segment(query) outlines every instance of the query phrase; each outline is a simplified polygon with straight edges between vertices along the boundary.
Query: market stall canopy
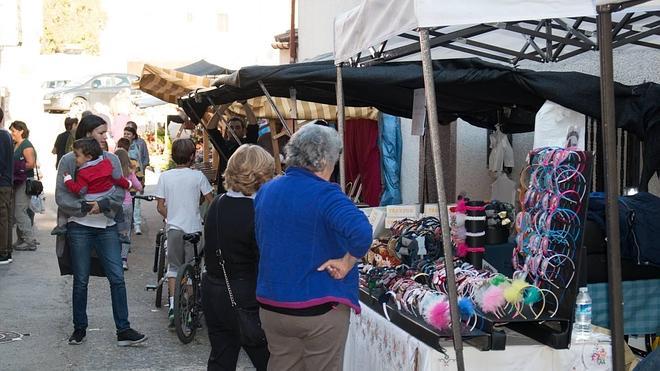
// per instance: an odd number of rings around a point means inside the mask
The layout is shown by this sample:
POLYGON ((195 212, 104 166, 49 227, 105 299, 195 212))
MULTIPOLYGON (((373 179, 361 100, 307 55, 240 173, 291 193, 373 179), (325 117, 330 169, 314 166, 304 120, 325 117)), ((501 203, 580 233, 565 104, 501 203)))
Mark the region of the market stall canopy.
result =
POLYGON ((195 89, 211 86, 212 82, 218 75, 232 73, 233 71, 227 69, 210 63, 203 60, 201 60, 192 64, 175 69, 170 69, 162 68, 148 64, 144 65, 142 74, 138 82, 140 90, 169 103, 176 103, 177 99, 195 89))
MULTIPOLYGON (((598 77, 575 72, 540 72, 518 69, 473 58, 469 59, 441 60, 433 62, 438 109, 443 122, 447 123, 459 117, 476 126, 492 128, 499 123, 504 132, 512 133, 534 131, 534 115, 546 100, 595 118, 600 118, 600 86, 598 77)), ((235 81, 236 85, 225 84, 213 89, 204 90, 182 99, 179 103, 186 111, 201 115, 210 104, 226 104, 264 95, 257 82, 262 81, 272 95, 278 97, 289 97, 291 87, 296 89, 298 99, 332 105, 336 105, 336 66, 330 61, 273 66, 255 66, 242 68, 225 81, 235 81)), ((342 68, 345 104, 354 107, 373 107, 383 112, 402 117, 412 118, 414 91, 424 87, 420 62, 391 62, 364 68, 346 67, 342 68)), ((660 123, 660 85, 652 83, 647 83, 636 86, 615 84, 617 125, 643 138, 648 129, 660 123)))
MULTIPOLYGON (((365 0, 358 6, 336 17, 334 27, 334 56, 337 63, 350 61, 370 55, 377 59, 384 53, 385 59, 393 54, 397 58, 418 52, 419 48, 412 47, 394 51, 399 46, 409 44, 414 45, 417 41, 416 28, 431 28, 431 46, 443 46, 442 51, 433 53, 433 59, 464 57, 469 54, 515 64, 522 59, 530 59, 540 62, 557 61, 597 48, 595 37, 595 23, 596 5, 603 3, 620 3, 625 1, 597 1, 595 5, 593 0, 560 0, 550 1, 522 0, 365 0)), ((657 40, 658 30, 657 14, 651 13, 660 9, 660 0, 653 0, 626 10, 626 15, 615 16, 613 34, 616 38, 614 47, 630 44, 644 45, 643 39, 651 37, 657 40)), ((655 42, 652 47, 659 47, 655 42)))
MULTIPOLYGON (((167 69, 145 64, 143 70, 142 75, 138 81, 138 88, 143 91, 167 103, 177 103, 177 99, 199 89, 211 87, 214 81, 223 81, 223 78, 230 78, 233 71, 201 60, 190 65, 175 69, 167 69)), ((336 107, 322 104, 297 100, 297 119, 304 120, 320 119, 331 120, 336 119, 336 107)), ((275 119, 279 117, 263 96, 257 96, 247 102, 257 117, 275 119)), ((350 118, 363 118, 376 119, 378 111, 370 107, 360 107, 356 108, 348 107, 346 116, 350 118)), ((293 118, 292 104, 290 99, 275 97, 274 102, 285 119, 293 118)), ((246 116, 242 104, 234 104, 228 108, 228 115, 246 116)), ((157 104, 158 100, 154 98, 145 97, 144 106, 151 106, 157 104)))
MULTIPOLYGON (((310 120, 321 119, 328 121, 335 121, 338 113, 335 105, 317 103, 308 101, 296 100, 296 110, 294 115, 292 100, 287 97, 273 97, 274 102, 279 111, 284 119, 310 120)), ((247 101, 256 117, 262 118, 277 119, 277 114, 264 96, 249 99, 247 101)), ((372 107, 345 107, 345 115, 347 119, 366 119, 377 120, 378 116, 378 110, 372 107)), ((244 109, 242 104, 234 103, 228 109, 228 116, 246 116, 244 109)))

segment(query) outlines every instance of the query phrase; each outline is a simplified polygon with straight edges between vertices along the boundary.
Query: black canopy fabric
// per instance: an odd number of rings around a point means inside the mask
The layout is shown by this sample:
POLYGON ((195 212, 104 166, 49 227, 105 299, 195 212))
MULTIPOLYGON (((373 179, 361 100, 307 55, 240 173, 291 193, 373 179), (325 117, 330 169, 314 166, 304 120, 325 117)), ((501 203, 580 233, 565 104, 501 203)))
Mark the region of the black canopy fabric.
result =
MULTIPOLYGON (((540 72, 517 69, 472 58, 433 61, 438 110, 444 124, 459 117, 476 126, 492 128, 499 122, 504 132, 513 133, 534 131, 534 115, 547 99, 568 108, 595 118, 600 119, 600 82, 598 77, 575 72, 540 72)), ((290 87, 296 88, 297 99, 327 104, 336 105, 336 69, 332 61, 324 61, 275 66, 253 66, 240 69, 217 88, 197 93, 196 97, 183 97, 179 103, 192 117, 200 117, 209 104, 224 104, 264 95, 257 82, 262 81, 273 96, 290 97, 290 87)), ((402 117, 412 118, 413 96, 415 89, 424 88, 421 62, 389 63, 362 68, 348 67, 342 68, 345 106, 372 106, 386 113, 402 117)), ((652 83, 646 83, 637 86, 615 85, 617 126, 631 131, 643 140, 651 128, 660 123, 660 85, 652 83)))
POLYGON ((231 74, 235 71, 210 63, 203 59, 188 65, 174 69, 178 71, 198 76, 207 76, 216 75, 231 74))

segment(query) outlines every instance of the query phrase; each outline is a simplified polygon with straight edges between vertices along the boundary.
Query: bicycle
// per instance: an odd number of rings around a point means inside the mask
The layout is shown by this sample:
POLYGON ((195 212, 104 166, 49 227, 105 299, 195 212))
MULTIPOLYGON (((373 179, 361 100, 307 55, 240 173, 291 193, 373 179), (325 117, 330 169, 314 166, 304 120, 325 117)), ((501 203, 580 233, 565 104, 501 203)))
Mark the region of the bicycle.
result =
POLYGON ((185 344, 189 343, 193 340, 200 323, 202 309, 201 302, 201 294, 202 256, 198 252, 197 246, 201 238, 201 232, 196 233, 186 234, 183 237, 184 241, 188 241, 193 244, 194 259, 189 263, 182 265, 178 270, 175 286, 174 313, 174 323, 177 336, 181 342, 185 344))
MULTIPOLYGON (((163 286, 166 281, 165 273, 166 271, 166 265, 167 235, 165 226, 165 222, 157 233, 155 242, 154 259, 152 271, 157 274, 156 284, 147 284, 145 288, 146 291, 156 291, 155 305, 157 309, 162 307, 163 286)), ((157 197, 150 195, 140 195, 136 194, 134 198, 150 201, 154 201, 157 197)))

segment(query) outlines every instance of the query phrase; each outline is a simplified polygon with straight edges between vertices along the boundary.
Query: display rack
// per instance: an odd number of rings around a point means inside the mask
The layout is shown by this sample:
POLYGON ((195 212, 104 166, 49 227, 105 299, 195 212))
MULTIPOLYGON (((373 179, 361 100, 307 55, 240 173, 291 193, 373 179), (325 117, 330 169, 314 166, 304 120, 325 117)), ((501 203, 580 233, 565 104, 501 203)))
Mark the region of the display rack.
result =
MULTIPOLYGON (((564 288, 546 287, 558 297, 557 309, 553 317, 549 314, 555 309, 547 306, 540 315, 536 316, 541 309, 539 304, 534 305, 536 313, 528 306, 524 306, 518 316, 506 315, 499 318, 492 314, 487 314, 477 309, 478 314, 482 321, 486 323, 485 328, 491 328, 504 325, 509 328, 555 349, 566 349, 570 344, 576 299, 579 287, 586 285, 586 272, 585 268, 586 258, 586 249, 583 244, 584 234, 584 227, 588 205, 588 191, 586 191, 577 214, 580 222, 576 239, 576 246, 573 257, 574 268, 573 277, 569 285, 564 288)), ((586 183, 585 187, 589 188, 591 177, 592 154, 587 152, 579 152, 585 155, 585 165, 581 173, 586 183)), ((534 158, 530 156, 530 163, 534 158)))

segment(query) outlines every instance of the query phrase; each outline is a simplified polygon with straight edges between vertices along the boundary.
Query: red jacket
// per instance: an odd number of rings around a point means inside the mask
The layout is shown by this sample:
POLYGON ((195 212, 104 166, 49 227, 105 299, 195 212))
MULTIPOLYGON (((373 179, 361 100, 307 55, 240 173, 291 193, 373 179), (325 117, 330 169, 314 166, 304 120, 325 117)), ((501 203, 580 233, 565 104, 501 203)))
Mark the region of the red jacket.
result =
MULTIPOLYGON (((75 180, 69 175, 65 176, 64 181, 66 186, 72 193, 79 194, 90 194, 107 192, 115 185, 125 189, 130 188, 131 184, 124 176, 115 180, 112 176, 112 162, 108 159, 104 159, 95 164, 87 165, 89 162, 77 170, 75 180)), ((93 160, 91 163, 96 162, 93 160)))

